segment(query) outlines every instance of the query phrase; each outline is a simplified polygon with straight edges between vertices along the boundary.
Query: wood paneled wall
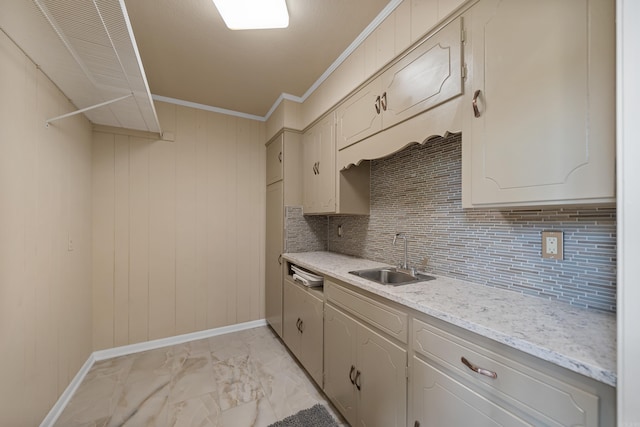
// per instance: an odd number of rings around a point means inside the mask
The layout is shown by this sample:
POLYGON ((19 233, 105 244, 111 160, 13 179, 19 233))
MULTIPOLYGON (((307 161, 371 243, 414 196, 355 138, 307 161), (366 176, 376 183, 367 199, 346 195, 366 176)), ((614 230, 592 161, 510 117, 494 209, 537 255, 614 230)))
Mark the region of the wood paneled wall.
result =
POLYGON ((157 140, 137 136, 99 131, 94 131, 93 160, 93 333, 95 350, 134 343, 264 318, 264 250, 265 172, 264 123, 165 103, 155 103, 164 133, 174 135, 175 141, 157 140))
POLYGON ((5 34, 0 31, 0 425, 16 427, 38 425, 90 355, 92 342, 91 333, 91 125, 81 114, 45 126, 45 120, 76 109, 5 34))

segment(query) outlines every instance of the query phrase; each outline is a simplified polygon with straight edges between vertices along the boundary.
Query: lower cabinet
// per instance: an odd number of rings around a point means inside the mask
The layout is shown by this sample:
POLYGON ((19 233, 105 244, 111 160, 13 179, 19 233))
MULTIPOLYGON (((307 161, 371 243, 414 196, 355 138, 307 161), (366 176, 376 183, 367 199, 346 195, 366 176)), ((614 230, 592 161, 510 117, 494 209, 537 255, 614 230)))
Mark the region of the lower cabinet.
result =
POLYGON ((384 336, 331 304, 327 304, 325 310, 325 343, 324 347, 325 361, 325 392, 351 426, 405 427, 406 423, 407 361, 407 351, 384 336))
POLYGON ((413 319, 412 336, 410 420, 415 427, 438 426, 464 426, 471 425, 475 427, 512 426, 574 426, 591 427, 615 425, 615 392, 613 388, 532 358, 523 358, 512 350, 496 346, 481 346, 465 339, 458 333, 451 333, 417 319, 413 319))
POLYGON ((288 347, 318 385, 322 388, 323 366, 323 312, 324 302, 321 291, 299 285, 286 278, 284 282, 283 297, 283 340, 288 347))

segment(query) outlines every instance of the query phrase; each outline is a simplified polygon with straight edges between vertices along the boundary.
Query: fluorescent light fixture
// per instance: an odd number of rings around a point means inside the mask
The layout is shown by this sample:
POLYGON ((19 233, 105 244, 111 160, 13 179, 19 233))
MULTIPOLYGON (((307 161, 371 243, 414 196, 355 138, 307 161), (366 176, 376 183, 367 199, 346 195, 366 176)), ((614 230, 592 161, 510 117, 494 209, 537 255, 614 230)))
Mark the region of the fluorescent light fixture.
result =
POLYGON ((288 27, 289 21, 289 16, 285 0, 213 0, 227 27, 233 30, 282 28, 288 27))

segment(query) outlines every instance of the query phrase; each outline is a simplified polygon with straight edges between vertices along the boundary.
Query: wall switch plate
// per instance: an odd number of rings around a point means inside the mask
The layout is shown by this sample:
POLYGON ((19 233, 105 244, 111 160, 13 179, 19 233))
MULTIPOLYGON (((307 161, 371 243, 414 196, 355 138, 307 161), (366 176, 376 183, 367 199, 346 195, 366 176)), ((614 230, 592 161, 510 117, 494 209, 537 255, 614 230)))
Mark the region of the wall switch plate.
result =
POLYGON ((563 259, 563 233, 556 231, 542 231, 542 258, 561 260, 563 259))

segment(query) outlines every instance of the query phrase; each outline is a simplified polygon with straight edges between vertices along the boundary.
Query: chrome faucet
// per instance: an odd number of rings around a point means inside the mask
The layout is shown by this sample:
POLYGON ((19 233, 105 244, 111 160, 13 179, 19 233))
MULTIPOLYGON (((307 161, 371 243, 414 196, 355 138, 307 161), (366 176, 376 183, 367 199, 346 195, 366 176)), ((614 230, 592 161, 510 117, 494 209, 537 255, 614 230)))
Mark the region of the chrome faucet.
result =
POLYGON ((402 269, 407 270, 408 270, 407 254, 408 250, 407 239, 405 233, 396 233, 393 240, 393 245, 395 246, 397 238, 399 237, 404 239, 404 262, 401 267, 402 269))

